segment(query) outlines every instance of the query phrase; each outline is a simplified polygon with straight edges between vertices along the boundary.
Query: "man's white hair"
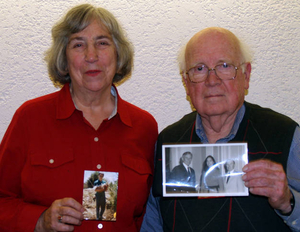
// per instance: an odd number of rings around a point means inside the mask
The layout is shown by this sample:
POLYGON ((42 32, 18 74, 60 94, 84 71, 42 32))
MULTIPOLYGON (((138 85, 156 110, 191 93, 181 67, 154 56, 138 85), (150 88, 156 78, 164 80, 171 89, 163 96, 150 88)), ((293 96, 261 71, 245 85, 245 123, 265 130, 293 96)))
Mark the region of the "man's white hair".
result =
MULTIPOLYGON (((253 55, 251 50, 249 46, 243 41, 236 36, 235 36, 237 40, 239 48, 241 52, 241 57, 240 64, 250 62, 252 62, 253 55)), ((180 74, 185 78, 186 69, 186 65, 185 58, 186 49, 188 42, 182 46, 179 51, 177 59, 179 67, 180 74)), ((242 66, 243 73, 245 70, 245 66, 242 66)))

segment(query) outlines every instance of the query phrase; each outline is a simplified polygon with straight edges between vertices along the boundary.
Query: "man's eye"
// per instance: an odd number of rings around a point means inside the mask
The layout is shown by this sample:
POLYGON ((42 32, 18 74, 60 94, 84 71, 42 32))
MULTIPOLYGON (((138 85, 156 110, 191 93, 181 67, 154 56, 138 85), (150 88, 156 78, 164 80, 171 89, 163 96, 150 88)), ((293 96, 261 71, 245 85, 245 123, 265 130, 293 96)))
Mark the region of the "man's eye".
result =
POLYGON ((228 68, 230 66, 226 63, 223 63, 222 66, 222 68, 228 68))
POLYGON ((205 71, 205 66, 201 65, 197 66, 195 68, 196 73, 197 72, 201 72, 205 71))

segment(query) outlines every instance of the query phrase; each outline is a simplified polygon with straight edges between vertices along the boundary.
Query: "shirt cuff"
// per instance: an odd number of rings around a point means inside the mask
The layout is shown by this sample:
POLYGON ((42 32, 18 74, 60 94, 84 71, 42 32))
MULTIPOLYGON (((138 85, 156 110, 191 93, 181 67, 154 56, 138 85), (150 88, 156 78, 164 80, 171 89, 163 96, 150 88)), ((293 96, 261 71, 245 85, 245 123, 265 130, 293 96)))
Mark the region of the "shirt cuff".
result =
POLYGON ((295 205, 294 203, 294 208, 290 215, 289 216, 285 216, 281 214, 280 213, 278 210, 275 210, 276 212, 284 221, 293 231, 300 231, 300 217, 299 219, 300 211, 300 193, 295 190, 291 188, 290 189, 294 197, 295 205))

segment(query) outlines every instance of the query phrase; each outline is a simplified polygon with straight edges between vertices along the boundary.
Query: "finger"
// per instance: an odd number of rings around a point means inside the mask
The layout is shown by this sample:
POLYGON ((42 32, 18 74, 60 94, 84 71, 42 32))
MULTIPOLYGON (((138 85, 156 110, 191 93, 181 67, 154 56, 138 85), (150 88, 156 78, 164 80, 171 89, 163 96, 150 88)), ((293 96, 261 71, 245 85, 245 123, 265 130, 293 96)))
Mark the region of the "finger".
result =
POLYGON ((289 200, 289 195, 290 197, 289 189, 287 188, 278 188, 260 187, 250 187, 249 190, 252 194, 263 196, 267 197, 271 205, 273 205, 274 208, 279 208, 282 203, 283 202, 287 199, 288 202, 289 200))
MULTIPOLYGON (((74 226, 72 224, 68 224, 63 222, 57 222, 57 227, 56 225, 57 230, 55 231, 74 231, 74 226)), ((63 220, 65 219, 63 216, 63 220)))
POLYGON ((62 207, 63 206, 67 206, 73 208, 78 211, 80 211, 84 210, 83 206, 78 202, 75 199, 71 198, 63 198, 60 203, 62 207))
POLYGON ((248 182, 245 182, 245 186, 249 188, 249 191, 253 194, 264 196, 268 197, 270 201, 271 201, 275 202, 280 200, 281 198, 285 198, 286 195, 289 191, 288 185, 286 180, 282 181, 278 181, 270 179, 264 178, 260 178, 262 179, 255 179, 248 182))
POLYGON ((253 171, 254 170, 265 169, 277 171, 282 170, 282 165, 269 160, 261 159, 262 160, 258 160, 250 162, 246 165, 244 166, 242 170, 245 172, 253 171))
POLYGON ((272 193, 273 189, 272 188, 264 187, 250 187, 249 190, 249 192, 255 195, 257 195, 264 196, 269 198, 272 193))
MULTIPOLYGON (((77 202, 77 201, 72 198, 65 198, 61 200, 60 205, 58 212, 59 215, 64 215, 72 217, 79 220, 83 220, 83 215, 84 209, 82 205, 77 202)), ((77 222, 76 224, 78 224, 77 222)))
POLYGON ((83 220, 83 214, 80 212, 69 207, 61 207, 58 215, 60 215, 64 218, 61 220, 65 223, 73 224, 76 225, 80 225, 82 220, 83 220))
POLYGON ((62 216, 63 216, 63 222, 66 223, 74 225, 80 225, 82 220, 83 220, 83 214, 80 210, 79 212, 78 209, 81 210, 81 204, 78 208, 78 205, 76 201, 72 199, 65 199, 67 200, 63 200, 62 203, 63 206, 59 207, 58 214, 62 216))
POLYGON ((274 209, 278 209, 282 211, 290 212, 291 208, 290 202, 291 194, 291 193, 288 187, 286 189, 282 189, 278 191, 275 190, 271 188, 267 188, 263 187, 264 188, 256 187, 252 188, 252 187, 248 190, 253 194, 267 197, 270 204, 274 209))
POLYGON ((259 170, 255 170, 247 172, 242 177, 243 180, 245 181, 249 181, 255 179, 259 179, 266 178, 279 181, 285 181, 286 179, 286 175, 284 171, 283 170, 279 170, 275 171, 276 170, 262 169, 257 169, 259 170))
POLYGON ((58 219, 59 222, 62 223, 72 225, 81 225, 81 219, 78 219, 72 216, 64 215, 63 216, 59 216, 58 219))
POLYGON ((283 180, 281 181, 275 179, 265 178, 255 178, 257 179, 252 179, 248 181, 245 181, 245 186, 249 188, 260 188, 264 187, 268 188, 273 189, 274 192, 277 189, 283 189, 287 186, 287 182, 283 180))

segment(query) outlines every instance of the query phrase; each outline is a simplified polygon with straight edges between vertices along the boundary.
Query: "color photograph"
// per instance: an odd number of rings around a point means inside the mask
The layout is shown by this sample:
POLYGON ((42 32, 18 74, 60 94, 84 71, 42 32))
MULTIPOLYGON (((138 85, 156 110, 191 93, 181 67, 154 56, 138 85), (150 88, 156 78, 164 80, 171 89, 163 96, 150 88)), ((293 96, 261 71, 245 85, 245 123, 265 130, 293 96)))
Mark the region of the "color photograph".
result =
POLYGON ((84 214, 84 220, 97 220, 112 221, 116 221, 117 194, 118 186, 118 172, 110 172, 90 171, 88 170, 84 172, 83 200, 82 203, 85 209, 84 214))

